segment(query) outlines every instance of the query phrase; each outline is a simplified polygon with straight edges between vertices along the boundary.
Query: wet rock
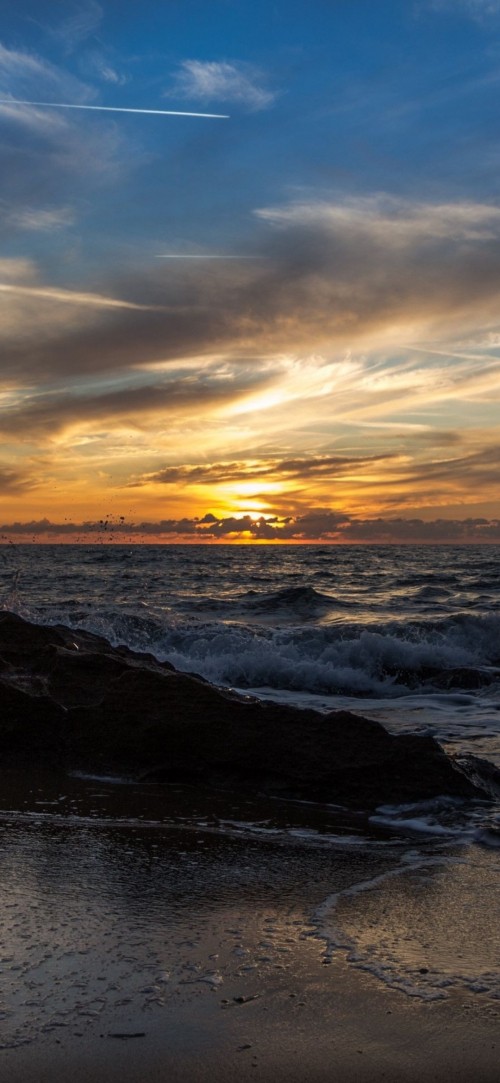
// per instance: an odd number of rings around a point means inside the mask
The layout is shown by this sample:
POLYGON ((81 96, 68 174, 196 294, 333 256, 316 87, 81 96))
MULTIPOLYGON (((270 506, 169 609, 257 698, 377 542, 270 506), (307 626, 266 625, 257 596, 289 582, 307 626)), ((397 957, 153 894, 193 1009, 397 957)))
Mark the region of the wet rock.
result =
POLYGON ((16 763, 31 760, 47 763, 59 762, 64 755, 64 730, 66 711, 48 696, 33 694, 0 677, 0 755, 16 763))
POLYGON ((162 782, 190 782, 228 789, 341 804, 353 808, 371 809, 378 804, 411 801, 447 794, 465 798, 492 795, 500 775, 491 765, 471 757, 461 761, 449 758, 431 736, 391 735, 378 723, 343 710, 325 714, 235 695, 157 661, 153 656, 110 645, 104 638, 60 626, 36 626, 11 613, 0 614, 0 755, 4 763, 47 761, 59 766, 96 771, 123 771, 135 776, 162 782))

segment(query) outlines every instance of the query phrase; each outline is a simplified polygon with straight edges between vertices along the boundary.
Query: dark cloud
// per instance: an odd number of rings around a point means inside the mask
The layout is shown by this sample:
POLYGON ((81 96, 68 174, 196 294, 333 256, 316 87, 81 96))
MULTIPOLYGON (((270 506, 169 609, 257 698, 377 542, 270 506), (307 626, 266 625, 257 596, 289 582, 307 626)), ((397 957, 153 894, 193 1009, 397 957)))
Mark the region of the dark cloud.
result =
POLYGON ((51 437, 73 424, 127 421, 138 429, 153 415, 174 415, 189 411, 202 414, 204 410, 234 401, 266 383, 258 372, 247 371, 240 374, 239 380, 219 378, 215 375, 190 373, 153 383, 94 393, 65 392, 40 394, 27 398, 18 406, 12 408, 0 418, 0 432, 23 441, 51 437))
POLYGON ((380 500, 389 508, 393 505, 415 505, 416 493, 420 504, 433 503, 440 494, 447 498, 458 489, 479 492, 497 486, 500 463, 500 445, 492 444, 480 450, 456 455, 408 461, 408 456, 390 453, 374 455, 306 455, 294 458, 244 459, 204 464, 172 466, 130 480, 129 485, 134 488, 153 483, 172 486, 211 485, 255 481, 254 499, 261 498, 269 502, 269 493, 259 491, 259 484, 267 479, 298 483, 294 489, 289 484, 283 492, 275 494, 272 499, 276 508, 282 511, 287 507, 296 513, 304 499, 309 503, 308 489, 312 483, 323 486, 349 476, 354 472, 358 478, 359 490, 376 489, 380 500), (371 469, 381 462, 387 466, 382 480, 379 471, 371 469))
POLYGON ((209 513, 202 518, 187 518, 129 523, 125 519, 54 523, 46 519, 0 524, 0 534, 3 538, 28 537, 38 540, 59 536, 73 540, 93 536, 98 541, 140 541, 153 537, 173 540, 204 541, 219 541, 251 538, 262 541, 300 542, 315 541, 338 543, 408 544, 443 543, 454 544, 500 542, 500 519, 489 520, 484 518, 422 520, 418 518, 407 519, 401 518, 353 519, 327 508, 310 509, 304 516, 282 518, 261 516, 255 519, 248 515, 217 518, 209 513))
POLYGON ((400 341, 406 326, 416 342, 421 336, 456 337, 469 327, 497 324, 500 287, 500 209, 473 204, 435 205, 412 204, 394 200, 367 200, 296 205, 261 212, 261 252, 266 260, 207 264, 190 261, 190 266, 133 269, 86 284, 85 289, 143 304, 163 306, 163 312, 115 310, 74 315, 51 322, 51 312, 38 305, 39 321, 27 337, 25 320, 6 336, 4 354, 8 370, 47 378, 70 370, 84 373, 121 371, 157 361, 174 361, 187 356, 223 353, 227 356, 269 356, 275 352, 341 348, 360 345, 368 336, 381 335, 400 341))
POLYGON ((34 487, 35 483, 34 477, 28 472, 4 465, 0 465, 0 493, 5 495, 9 494, 13 495, 20 494, 34 487))
POLYGON ((383 455, 351 456, 317 455, 305 456, 287 459, 237 460, 208 464, 171 466, 130 481, 134 487, 150 483, 181 485, 217 484, 225 482, 255 480, 257 486, 262 478, 279 477, 289 479, 306 479, 311 478, 324 479, 333 478, 354 468, 359 469, 381 461, 391 460, 394 456, 389 453, 383 455))
POLYGON ((468 518, 463 520, 441 519, 426 521, 418 518, 412 519, 397 518, 393 519, 351 520, 344 536, 345 541, 373 543, 471 543, 500 542, 500 520, 489 520, 482 518, 468 518))
POLYGON ((500 444, 493 444, 476 451, 458 456, 451 456, 424 462, 416 462, 396 468, 396 476, 384 478, 383 487, 388 496, 393 488, 404 490, 406 497, 398 492, 397 503, 404 501, 415 503, 415 492, 419 492, 421 501, 422 486, 428 487, 431 495, 435 497, 438 491, 450 496, 457 484, 462 491, 465 485, 469 492, 482 491, 486 485, 497 485, 500 466, 500 444))
POLYGON ((428 429, 424 431, 412 433, 412 440, 415 444, 430 445, 435 448, 447 446, 455 446, 463 443, 463 434, 457 431, 449 430, 428 429))

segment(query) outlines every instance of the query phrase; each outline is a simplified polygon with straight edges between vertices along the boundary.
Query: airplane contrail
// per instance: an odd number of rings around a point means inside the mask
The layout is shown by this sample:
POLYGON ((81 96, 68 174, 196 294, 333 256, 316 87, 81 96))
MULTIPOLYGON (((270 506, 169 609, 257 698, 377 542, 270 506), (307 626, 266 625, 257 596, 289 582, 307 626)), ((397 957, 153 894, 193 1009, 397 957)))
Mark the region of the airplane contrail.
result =
POLYGON ((114 107, 95 105, 60 103, 18 100, 14 99, 0 99, 0 104, 57 108, 98 111, 105 111, 136 114, 145 114, 169 116, 179 116, 196 117, 216 119, 229 119, 229 115, 180 111, 124 107, 114 107))
POLYGON ((170 254, 157 254, 154 258, 163 259, 191 259, 195 260, 199 259, 214 260, 257 260, 265 258, 265 257, 251 255, 217 254, 185 254, 181 253, 175 254, 170 254))

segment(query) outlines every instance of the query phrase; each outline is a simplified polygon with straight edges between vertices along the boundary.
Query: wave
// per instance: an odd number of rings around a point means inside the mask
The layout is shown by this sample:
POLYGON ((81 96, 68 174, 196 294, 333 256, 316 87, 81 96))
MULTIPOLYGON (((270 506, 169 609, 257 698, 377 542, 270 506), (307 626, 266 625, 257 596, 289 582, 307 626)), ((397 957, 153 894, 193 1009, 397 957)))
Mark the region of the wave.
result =
POLYGON ((177 602, 177 608, 196 614, 203 613, 218 614, 226 618, 271 621, 278 623, 294 623, 315 620, 333 612, 352 608, 352 603, 332 595, 317 590, 309 585, 286 587, 278 590, 266 591, 252 589, 236 594, 232 593, 226 596, 216 596, 209 594, 203 596, 183 597, 177 602))
POLYGON ((492 614, 481 616, 463 614, 438 621, 394 622, 365 625, 339 620, 336 624, 269 627, 265 624, 178 617, 172 612, 144 606, 141 612, 80 606, 52 612, 49 623, 65 622, 104 635, 115 644, 123 643, 135 650, 150 652, 181 670, 198 673, 215 684, 251 689, 268 689, 319 694, 386 697, 407 695, 416 691, 431 692, 482 688, 500 682, 500 617, 492 614))
POLYGON ((246 597, 253 607, 265 610, 269 609, 273 611, 277 608, 310 608, 317 609, 317 607, 329 606, 339 603, 337 599, 327 594, 318 591, 312 587, 305 585, 303 586, 289 587, 266 594, 255 595, 254 592, 247 592, 246 597))
POLYGON ((248 629, 208 626, 195 632, 170 634, 166 656, 178 669, 197 669, 212 682, 251 688, 263 687, 328 694, 381 695, 401 695, 408 691, 475 688, 491 684, 500 673, 494 665, 479 661, 478 652, 452 642, 412 641, 394 635, 365 630, 336 639, 315 630, 310 636, 300 633, 275 632, 268 636, 253 634, 248 629))

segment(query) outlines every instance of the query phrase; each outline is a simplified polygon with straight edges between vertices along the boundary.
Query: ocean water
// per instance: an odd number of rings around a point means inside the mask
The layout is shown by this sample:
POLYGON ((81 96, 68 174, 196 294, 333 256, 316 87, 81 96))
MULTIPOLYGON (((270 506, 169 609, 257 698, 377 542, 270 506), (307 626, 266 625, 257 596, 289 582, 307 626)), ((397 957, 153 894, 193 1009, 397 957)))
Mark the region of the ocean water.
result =
MULTIPOLYGON (((26 787, 4 778, 0 803, 0 862, 4 905, 2 927, 5 1048, 47 1039, 69 1027, 78 1033, 137 1028, 137 1020, 166 1019, 171 1001, 193 987, 196 995, 214 996, 235 981, 248 996, 288 965, 294 973, 301 948, 313 938, 324 964, 341 958, 397 992, 432 1002, 455 994, 493 1004, 500 1000, 500 805, 441 800, 377 809, 370 819, 339 815, 338 809, 195 791, 121 784, 123 780, 73 777, 63 780, 39 776, 26 787), (202 930, 208 921, 212 946, 208 951, 202 930)), ((500 766, 500 547, 129 546, 112 542, 93 546, 3 546, 0 550, 0 605, 36 622, 85 628, 199 674, 219 685, 320 710, 347 708, 379 720, 393 732, 432 733, 448 751, 481 755, 500 766)))
POLYGON ((449 750, 481 755, 500 765, 500 546, 392 546, 338 547, 306 546, 165 546, 108 544, 91 546, 5 546, 0 549, 0 598, 2 605, 43 624, 61 622, 105 635, 112 642, 147 651, 185 671, 199 673, 215 684, 322 710, 348 708, 380 720, 391 730, 433 733, 449 750))

